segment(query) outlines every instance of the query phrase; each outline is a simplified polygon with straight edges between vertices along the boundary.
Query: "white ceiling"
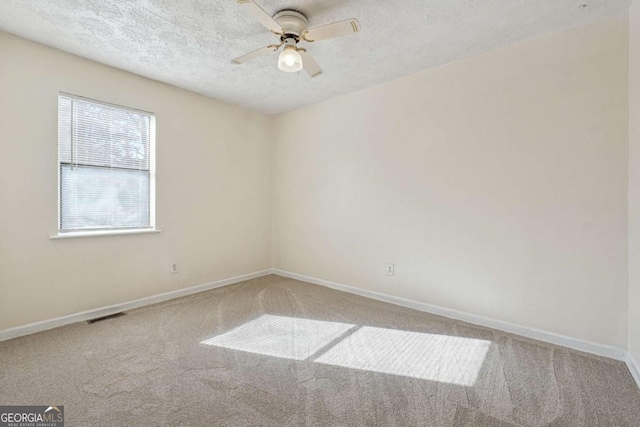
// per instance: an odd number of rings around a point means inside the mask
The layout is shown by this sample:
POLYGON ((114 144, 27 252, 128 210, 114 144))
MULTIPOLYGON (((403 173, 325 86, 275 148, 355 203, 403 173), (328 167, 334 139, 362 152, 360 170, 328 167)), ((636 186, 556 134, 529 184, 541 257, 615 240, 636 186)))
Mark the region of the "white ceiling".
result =
POLYGON ((358 34, 306 45, 325 72, 312 80, 305 73, 287 74, 277 70, 277 53, 240 66, 231 64, 231 59, 274 42, 276 38, 251 18, 232 0, 0 0, 0 29, 51 46, 106 64, 262 112, 273 114, 290 110, 378 84, 538 35, 587 22, 628 8, 632 0, 407 0, 393 1, 371 0, 257 0, 268 13, 285 9, 298 10, 307 16, 312 27, 356 17, 363 27, 358 34), (578 7, 587 2, 588 8, 578 7))

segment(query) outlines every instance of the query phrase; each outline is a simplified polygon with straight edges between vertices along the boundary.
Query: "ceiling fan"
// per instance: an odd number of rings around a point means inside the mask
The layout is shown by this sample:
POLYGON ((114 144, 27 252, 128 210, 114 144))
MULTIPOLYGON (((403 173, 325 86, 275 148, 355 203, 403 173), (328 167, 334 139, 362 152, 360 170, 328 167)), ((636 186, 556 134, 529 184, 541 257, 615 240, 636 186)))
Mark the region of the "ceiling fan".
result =
POLYGON ((267 46, 232 60, 233 64, 242 64, 252 59, 274 52, 285 46, 278 59, 278 66, 280 70, 292 73, 304 69, 312 78, 321 74, 322 70, 306 49, 297 46, 299 42, 304 41, 309 43, 347 35, 357 33, 361 28, 357 19, 351 19, 314 28, 308 29, 308 19, 302 14, 292 10, 284 10, 279 12, 272 17, 268 14, 256 3, 252 0, 235 0, 249 14, 279 38, 279 43, 267 46))

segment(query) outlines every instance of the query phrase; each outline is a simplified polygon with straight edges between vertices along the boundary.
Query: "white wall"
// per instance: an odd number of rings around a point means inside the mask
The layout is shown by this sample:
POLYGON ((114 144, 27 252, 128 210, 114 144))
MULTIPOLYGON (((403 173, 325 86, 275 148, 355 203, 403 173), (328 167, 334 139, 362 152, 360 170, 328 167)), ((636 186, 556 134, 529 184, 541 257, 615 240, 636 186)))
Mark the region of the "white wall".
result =
POLYGON ((271 268, 270 149, 270 120, 265 116, 105 66, 0 32, 0 151, 3 165, 0 169, 0 330, 7 328, 261 270, 271 268), (164 231, 158 234, 54 240, 48 238, 57 231, 57 100, 58 90, 157 113, 157 225, 164 231), (171 261, 179 262, 180 272, 174 276, 168 273, 171 261))
POLYGON ((625 348, 627 343, 627 245, 628 19, 624 14, 485 54, 280 116, 275 131, 274 160, 274 268, 456 309, 522 325, 625 348), (385 276, 385 263, 396 263, 396 277, 385 276))
POLYGON ((630 287, 629 296, 629 345, 630 351, 637 364, 640 362, 640 0, 635 0, 630 10, 629 57, 630 64, 629 85, 629 173, 629 280, 630 287))

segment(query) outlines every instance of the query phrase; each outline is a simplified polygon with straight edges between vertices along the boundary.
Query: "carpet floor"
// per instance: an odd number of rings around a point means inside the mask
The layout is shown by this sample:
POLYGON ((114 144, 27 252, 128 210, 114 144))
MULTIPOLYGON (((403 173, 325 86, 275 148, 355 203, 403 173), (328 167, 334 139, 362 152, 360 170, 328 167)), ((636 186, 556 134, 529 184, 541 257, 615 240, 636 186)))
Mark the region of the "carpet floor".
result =
POLYGON ((437 426, 640 426, 640 391, 623 363, 493 330, 276 276, 268 276, 129 312, 124 316, 91 324, 79 323, 0 343, 0 405, 64 405, 67 426, 437 426))

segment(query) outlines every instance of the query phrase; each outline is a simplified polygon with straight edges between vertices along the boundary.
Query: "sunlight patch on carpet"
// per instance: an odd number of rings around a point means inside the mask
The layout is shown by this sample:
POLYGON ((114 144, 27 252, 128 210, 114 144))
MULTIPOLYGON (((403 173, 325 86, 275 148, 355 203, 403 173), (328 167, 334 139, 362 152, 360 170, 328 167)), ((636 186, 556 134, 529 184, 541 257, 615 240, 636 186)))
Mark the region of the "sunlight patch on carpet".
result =
POLYGON ((365 326, 338 343, 314 361, 320 363, 351 368, 466 386, 473 386, 479 373, 491 343, 488 341, 462 337, 422 333, 365 326))
POLYGON ((201 342, 202 344, 275 357, 297 360, 304 360, 329 365, 466 386, 474 385, 491 344, 490 341, 471 338, 400 330, 275 315, 263 315, 225 333, 201 342))
POLYGON ((298 360, 306 359, 356 325, 292 317, 270 315, 263 315, 230 331, 202 342, 202 344, 277 357, 298 360))

